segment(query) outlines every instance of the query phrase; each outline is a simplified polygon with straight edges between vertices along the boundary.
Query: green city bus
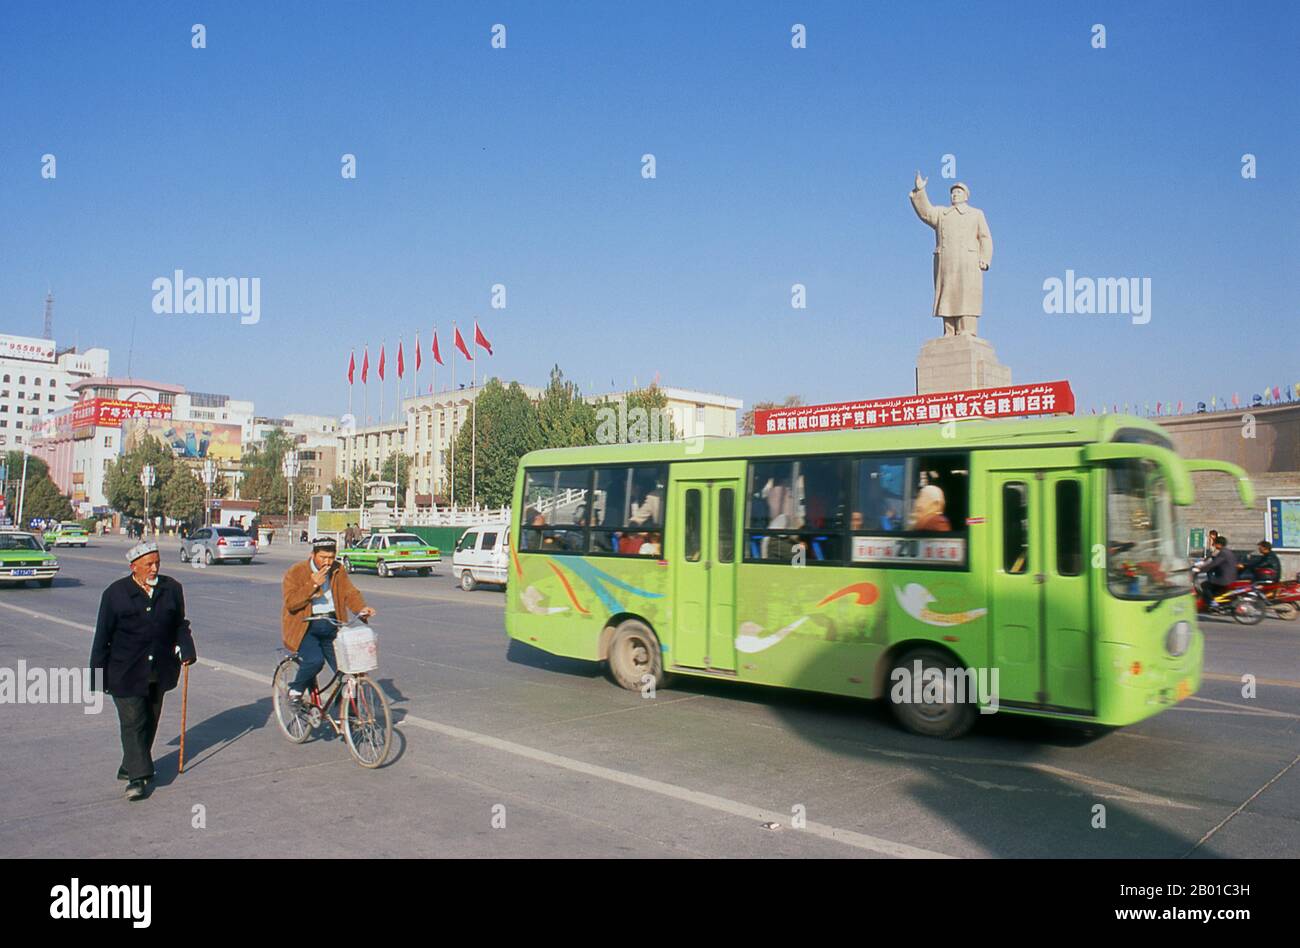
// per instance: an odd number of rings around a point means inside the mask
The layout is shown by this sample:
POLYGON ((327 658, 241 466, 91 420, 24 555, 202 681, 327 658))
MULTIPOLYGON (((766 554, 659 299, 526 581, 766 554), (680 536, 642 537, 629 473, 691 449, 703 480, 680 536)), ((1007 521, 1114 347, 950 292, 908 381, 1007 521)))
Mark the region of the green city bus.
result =
POLYGON ((1182 459, 1159 425, 1133 416, 1106 415, 1005 421, 969 421, 881 429, 538 450, 522 458, 514 487, 506 629, 510 637, 556 655, 605 662, 619 685, 647 693, 675 673, 870 698, 886 697, 902 725, 921 734, 955 738, 992 709, 1111 727, 1135 723, 1181 701, 1201 686, 1202 645, 1176 508, 1193 502, 1192 471, 1211 470, 1234 476, 1243 504, 1253 506, 1253 490, 1243 470, 1226 462, 1182 459), (997 685, 964 698, 951 687, 979 672, 997 685), (948 685, 923 697, 910 675, 944 678, 948 685))

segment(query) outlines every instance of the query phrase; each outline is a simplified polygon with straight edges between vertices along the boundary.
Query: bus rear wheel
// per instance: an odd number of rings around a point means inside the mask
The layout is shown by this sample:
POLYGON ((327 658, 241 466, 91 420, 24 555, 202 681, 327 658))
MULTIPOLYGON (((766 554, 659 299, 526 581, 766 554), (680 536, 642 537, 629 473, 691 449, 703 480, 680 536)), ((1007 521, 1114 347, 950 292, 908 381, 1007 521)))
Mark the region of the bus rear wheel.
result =
POLYGON ((656 689, 663 686, 665 682, 662 660, 662 652, 657 637, 649 627, 640 621, 629 619, 620 624, 616 629, 610 642, 608 657, 609 670, 616 683, 627 690, 640 691, 651 685, 656 689))
POLYGON ((926 694, 925 684, 930 678, 929 670, 934 668, 946 683, 948 671, 960 672, 964 670, 947 654, 939 649, 922 647, 908 651, 896 660, 886 685, 886 698, 896 719, 904 728, 917 734, 944 739, 954 739, 967 733, 974 724, 978 713, 974 695, 961 702, 954 700, 955 696, 944 687, 942 702, 917 700, 919 694, 923 700, 926 694), (917 661, 921 662, 922 680, 918 686, 913 682, 917 661))

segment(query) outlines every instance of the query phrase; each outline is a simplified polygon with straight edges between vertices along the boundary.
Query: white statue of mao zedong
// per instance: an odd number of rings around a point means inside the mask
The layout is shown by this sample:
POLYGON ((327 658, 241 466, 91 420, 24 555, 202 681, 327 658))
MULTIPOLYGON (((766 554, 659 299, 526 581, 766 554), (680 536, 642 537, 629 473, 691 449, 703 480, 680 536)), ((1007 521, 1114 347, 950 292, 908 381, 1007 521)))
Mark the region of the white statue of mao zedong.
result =
POLYGON ((965 184, 957 182, 950 189, 951 206, 936 207, 930 203, 925 192, 926 180, 918 171, 910 199, 917 216, 936 231, 933 272, 934 280, 934 298, 933 315, 944 319, 944 335, 977 335, 976 324, 982 312, 983 272, 989 269, 993 252, 991 235, 983 211, 968 205, 969 190, 965 184))

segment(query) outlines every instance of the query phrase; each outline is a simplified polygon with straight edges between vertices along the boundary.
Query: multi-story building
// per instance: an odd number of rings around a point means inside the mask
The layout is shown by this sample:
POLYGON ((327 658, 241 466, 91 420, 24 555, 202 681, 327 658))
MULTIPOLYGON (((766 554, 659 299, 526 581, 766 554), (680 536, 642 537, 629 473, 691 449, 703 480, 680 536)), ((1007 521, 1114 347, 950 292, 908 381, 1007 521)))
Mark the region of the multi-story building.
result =
MULTIPOLYGON (((340 476, 349 471, 380 472, 387 458, 398 454, 411 457, 410 492, 420 498, 428 499, 435 495, 449 496, 451 485, 451 450, 454 433, 472 423, 471 407, 485 386, 478 386, 406 398, 401 403, 400 420, 368 426, 339 434, 338 471, 340 476)), ((542 390, 532 386, 520 385, 524 392, 532 399, 540 398, 542 390)))
MULTIPOLYGON (((662 387, 658 390, 665 396, 667 404, 663 410, 672 421, 672 429, 679 439, 699 437, 736 437, 738 432, 738 412, 744 404, 741 400, 721 395, 671 387, 662 387)), ((629 391, 595 396, 587 396, 585 400, 594 404, 608 403, 614 406, 626 401, 629 391)), ((657 426, 648 425, 653 439, 657 433, 657 426)))
POLYGON ((32 427, 34 420, 63 411, 79 399, 73 384, 96 375, 107 375, 109 354, 107 349, 94 348, 79 353, 74 347, 59 351, 54 341, 40 338, 0 334, 0 440, 0 447, 7 449, 24 449, 33 443, 32 427))
MULTIPOLYGON (((434 494, 450 498, 452 433, 472 423, 471 408, 484 386, 403 399, 400 420, 370 426, 339 434, 338 474, 354 470, 378 472, 392 454, 413 456, 409 492, 422 499, 434 494)), ((724 396, 675 388, 663 388, 667 401, 666 411, 678 439, 703 436, 734 437, 737 433, 737 414, 743 402, 724 396)), ((586 401, 615 408, 627 398, 628 392, 586 397, 586 401)), ((523 391, 534 400, 542 398, 543 389, 521 384, 523 391)), ((456 497, 458 505, 469 498, 456 497)))

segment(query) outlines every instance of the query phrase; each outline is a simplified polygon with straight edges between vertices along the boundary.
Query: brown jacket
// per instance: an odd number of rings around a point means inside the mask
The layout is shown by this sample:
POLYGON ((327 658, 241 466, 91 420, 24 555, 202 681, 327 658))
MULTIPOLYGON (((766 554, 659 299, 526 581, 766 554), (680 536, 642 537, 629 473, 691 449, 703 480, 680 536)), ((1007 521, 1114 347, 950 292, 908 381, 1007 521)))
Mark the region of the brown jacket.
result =
MULTIPOLYGON (((315 570, 310 558, 294 564, 285 574, 282 584, 283 599, 282 622, 282 638, 285 646, 296 652, 305 636, 311 613, 311 601, 317 591, 312 579, 315 570)), ((331 587, 338 619, 345 622, 355 613, 366 607, 363 596, 351 581, 346 569, 339 565, 331 578, 331 587)))

